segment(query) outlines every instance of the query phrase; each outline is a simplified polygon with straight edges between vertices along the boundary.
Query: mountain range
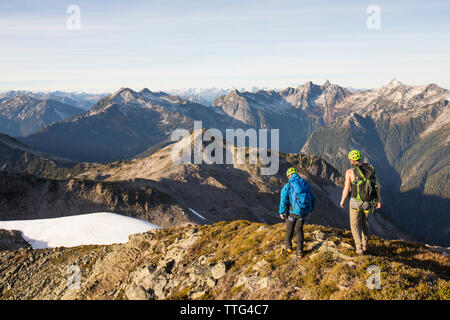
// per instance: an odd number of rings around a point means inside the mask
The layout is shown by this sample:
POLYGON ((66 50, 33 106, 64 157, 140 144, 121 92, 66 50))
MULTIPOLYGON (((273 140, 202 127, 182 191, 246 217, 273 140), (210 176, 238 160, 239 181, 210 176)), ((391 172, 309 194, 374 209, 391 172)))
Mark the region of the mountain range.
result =
POLYGON ((51 124, 36 133, 20 139, 21 141, 38 149, 58 156, 78 161, 99 162, 106 162, 126 158, 131 158, 145 151, 150 147, 168 142, 174 130, 180 128, 191 129, 195 120, 202 120, 204 126, 222 129, 247 127, 246 125, 235 119, 220 114, 205 106, 195 103, 161 92, 152 92, 146 88, 138 92, 126 88, 122 88, 116 92, 100 100, 89 110, 75 117, 51 124))
POLYGON ((27 96, 32 97, 36 99, 42 100, 46 100, 50 99, 75 107, 85 110, 88 110, 94 104, 99 100, 109 94, 107 93, 100 93, 92 94, 94 93, 76 92, 55 91, 51 92, 34 92, 23 90, 13 90, 0 93, 0 100, 6 98, 11 98, 17 96, 27 96))
MULTIPOLYGON (((145 159, 171 144, 170 135, 177 128, 192 129, 194 120, 202 120, 204 128, 217 128, 223 131, 228 128, 280 129, 280 151, 305 155, 316 155, 342 172, 348 168, 347 152, 356 148, 363 152, 365 160, 375 165, 381 187, 384 202, 383 209, 389 219, 424 241, 445 245, 450 243, 449 234, 450 228, 446 216, 450 194, 448 187, 449 163, 448 143, 449 139, 449 91, 434 84, 418 86, 407 86, 394 79, 390 83, 376 90, 349 90, 328 81, 321 85, 308 82, 297 87, 280 90, 258 90, 254 92, 242 92, 235 89, 215 99, 210 107, 162 92, 152 92, 146 88, 140 91, 123 88, 101 99, 88 111, 64 120, 55 122, 28 136, 19 138, 20 143, 51 156, 77 162, 97 162, 128 161, 134 158, 145 159)), ((75 169, 41 170, 45 175, 52 171, 53 177, 74 176, 92 165, 84 164, 75 169)), ((37 169, 31 166, 28 173, 37 169)), ((102 177, 101 169, 97 174, 102 177)))
POLYGON ((327 81, 324 85, 318 85, 308 82, 295 88, 288 88, 280 91, 270 90, 272 91, 260 90, 254 93, 232 90, 226 95, 219 97, 213 102, 212 107, 223 113, 248 125, 256 128, 273 129, 280 129, 280 150, 286 152, 298 152, 298 146, 302 146, 313 131, 332 119, 333 106, 351 94, 347 89, 331 84, 327 81))
POLYGON ((150 148, 168 144, 170 128, 192 128, 193 120, 203 120, 204 126, 222 129, 226 126, 230 128, 253 128, 280 129, 280 150, 284 152, 299 152, 313 131, 335 120, 341 115, 356 113, 363 115, 372 112, 378 114, 380 110, 391 110, 396 106, 421 106, 441 100, 449 99, 448 91, 433 84, 425 86, 407 86, 397 85, 398 81, 394 79, 391 83, 377 90, 368 90, 352 91, 326 81, 322 86, 308 82, 295 88, 287 88, 280 91, 259 89, 255 92, 241 91, 234 89, 214 100, 211 108, 162 92, 152 92, 147 89, 137 92, 128 88, 124 88, 98 101, 90 110, 70 121, 60 121, 55 124, 24 138, 25 143, 56 155, 70 158, 76 152, 81 154, 73 160, 82 161, 109 161, 132 157, 150 148), (131 144, 128 148, 122 145, 121 138, 114 129, 105 131, 105 127, 119 127, 123 127, 124 136, 131 135, 135 137, 134 143, 125 138, 126 142, 131 144), (117 138, 116 151, 113 146, 104 147, 107 142, 96 128, 104 128, 104 135, 117 138), (100 149, 83 152, 84 145, 78 140, 85 140, 85 143, 95 145, 100 149), (137 110, 146 118, 153 121, 136 120, 137 110), (170 119, 170 125, 166 126, 164 119, 170 119), (128 99, 122 97, 126 92, 130 93, 128 99), (121 115, 111 113, 118 108, 121 115), (157 116, 150 112, 156 110, 157 116), (158 105, 156 109, 149 105, 158 105), (169 127, 166 131, 160 127, 169 127), (113 109, 107 104, 114 105, 113 109), (67 141, 62 144, 59 140, 67 141))
POLYGON ((42 99, 27 95, 20 94, 9 97, 6 96, 0 100, 0 124, 1 132, 14 136, 24 136, 35 132, 41 128, 54 122, 63 120, 69 117, 83 112, 85 110, 51 99, 42 99))
POLYGON ((204 127, 223 129, 230 128, 258 128, 275 129, 280 128, 280 150, 287 152, 296 152, 306 141, 309 135, 329 119, 332 106, 352 93, 348 90, 326 82, 322 87, 309 82, 297 88, 290 88, 280 91, 268 91, 260 90, 254 93, 232 90, 225 95, 215 99, 211 108, 162 92, 155 92, 145 89, 138 92, 125 87, 99 101, 89 110, 75 117, 54 123, 35 133, 20 139, 25 143, 43 151, 78 161, 111 161, 135 156, 150 148, 167 144, 171 133, 176 128, 192 128, 194 120, 201 120, 204 127))
POLYGON ((77 93, 57 91, 53 92, 8 91, 0 94, 0 133, 4 133, 13 136, 25 136, 36 132, 46 126, 54 122, 64 120, 87 110, 100 99, 107 94, 99 94, 77 93))

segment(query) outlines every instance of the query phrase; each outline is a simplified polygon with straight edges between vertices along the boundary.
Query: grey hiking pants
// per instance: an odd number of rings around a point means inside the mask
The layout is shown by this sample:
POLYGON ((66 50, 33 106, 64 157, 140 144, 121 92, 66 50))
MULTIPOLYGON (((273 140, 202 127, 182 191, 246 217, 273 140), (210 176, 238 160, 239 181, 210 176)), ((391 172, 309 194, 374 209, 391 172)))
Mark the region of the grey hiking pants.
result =
POLYGON ((355 199, 351 198, 349 208, 350 206, 350 225, 352 234, 355 244, 355 250, 367 250, 367 245, 369 230, 369 225, 368 221, 369 213, 359 209, 358 207, 358 203, 355 199))
POLYGON ((294 230, 295 230, 297 246, 297 252, 303 252, 303 228, 304 222, 303 217, 298 216, 294 214, 287 214, 286 219, 286 231, 285 244, 286 248, 292 248, 292 241, 294 230))

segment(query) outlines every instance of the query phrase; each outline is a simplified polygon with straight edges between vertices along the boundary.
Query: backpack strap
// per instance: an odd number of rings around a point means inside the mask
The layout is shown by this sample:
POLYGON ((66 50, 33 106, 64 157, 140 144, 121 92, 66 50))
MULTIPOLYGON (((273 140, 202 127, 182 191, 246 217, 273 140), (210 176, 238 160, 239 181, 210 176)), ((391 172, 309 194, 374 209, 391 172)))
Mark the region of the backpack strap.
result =
POLYGON ((295 190, 293 190, 290 180, 289 182, 289 193, 292 195, 293 199, 291 199, 292 201, 291 205, 293 209, 294 206, 293 205, 294 202, 295 204, 296 198, 295 190))
POLYGON ((359 166, 355 168, 357 169, 356 170, 359 174, 359 176, 362 180, 363 181, 365 182, 367 180, 364 174, 359 166))
POLYGON ((371 177, 369 178, 374 179, 375 177, 375 169, 371 164, 370 167, 372 171, 371 177))
POLYGON ((352 183, 351 193, 351 197, 355 198, 357 202, 362 202, 359 191, 359 186, 367 181, 363 172, 359 166, 355 166, 353 169, 354 173, 354 180, 352 183))
POLYGON ((360 167, 361 166, 357 166, 354 168, 355 178, 358 177, 364 181, 365 182, 367 180, 365 176, 360 167))
POLYGON ((293 194, 292 189, 292 188, 290 180, 288 180, 289 188, 289 196, 290 202, 288 211, 292 211, 294 207, 293 204, 295 199, 295 191, 293 194), (292 197, 293 195, 294 199, 291 199, 291 195, 292 197))

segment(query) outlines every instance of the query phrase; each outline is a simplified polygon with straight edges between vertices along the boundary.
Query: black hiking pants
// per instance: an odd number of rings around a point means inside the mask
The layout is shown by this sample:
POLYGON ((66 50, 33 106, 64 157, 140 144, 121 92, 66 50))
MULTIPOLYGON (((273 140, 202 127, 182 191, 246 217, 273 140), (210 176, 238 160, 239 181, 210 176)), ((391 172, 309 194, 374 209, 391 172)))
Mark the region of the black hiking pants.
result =
POLYGON ((303 232, 304 218, 294 214, 288 214, 286 218, 286 228, 285 247, 291 249, 292 247, 292 241, 294 230, 295 230, 297 245, 297 252, 302 254, 303 250, 303 239, 304 235, 303 232))

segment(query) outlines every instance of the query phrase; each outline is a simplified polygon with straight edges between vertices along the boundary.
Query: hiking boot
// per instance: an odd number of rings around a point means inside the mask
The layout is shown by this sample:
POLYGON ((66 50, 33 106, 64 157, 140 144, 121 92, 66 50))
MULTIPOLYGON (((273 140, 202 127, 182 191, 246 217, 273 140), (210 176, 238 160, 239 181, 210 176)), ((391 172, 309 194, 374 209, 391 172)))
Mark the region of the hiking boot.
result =
POLYGON ((296 254, 299 259, 303 258, 304 256, 304 255, 303 251, 297 251, 296 254))
POLYGON ((292 253, 293 251, 294 250, 290 247, 282 247, 281 250, 283 252, 292 253))

